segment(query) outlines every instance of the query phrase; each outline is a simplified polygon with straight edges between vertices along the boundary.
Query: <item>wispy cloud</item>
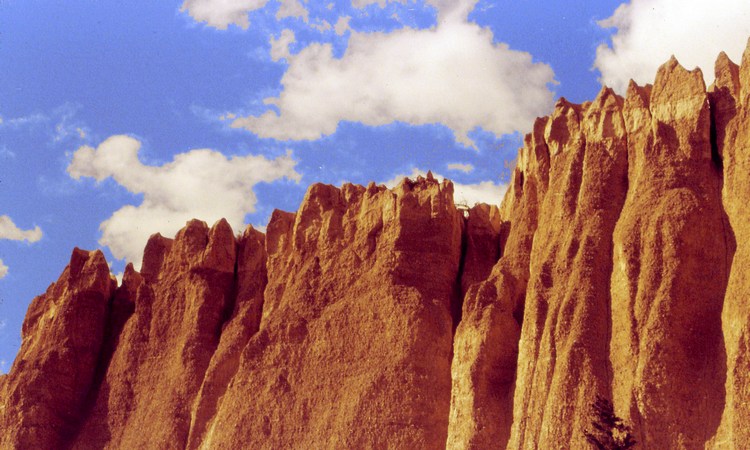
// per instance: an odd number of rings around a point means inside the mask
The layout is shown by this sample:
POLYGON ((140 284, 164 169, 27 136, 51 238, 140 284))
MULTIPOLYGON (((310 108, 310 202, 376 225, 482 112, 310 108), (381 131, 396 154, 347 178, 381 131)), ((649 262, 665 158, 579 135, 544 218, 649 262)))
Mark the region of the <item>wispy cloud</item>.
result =
POLYGON ((16 225, 10 217, 6 215, 2 215, 0 218, 0 239, 19 241, 25 241, 31 243, 39 241, 42 237, 42 230, 37 226, 29 230, 23 230, 16 226, 16 225))
POLYGON ((456 163, 451 163, 447 165, 448 170, 459 171, 463 172, 464 173, 470 173, 474 170, 474 166, 472 164, 456 163))

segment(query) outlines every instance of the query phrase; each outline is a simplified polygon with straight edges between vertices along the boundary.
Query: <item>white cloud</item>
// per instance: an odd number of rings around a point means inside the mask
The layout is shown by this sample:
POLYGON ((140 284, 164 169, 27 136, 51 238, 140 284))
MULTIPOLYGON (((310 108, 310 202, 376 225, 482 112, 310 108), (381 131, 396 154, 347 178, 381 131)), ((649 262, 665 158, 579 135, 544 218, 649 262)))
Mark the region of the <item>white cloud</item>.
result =
POLYGON ((276 18, 279 20, 289 17, 301 17, 306 23, 308 20, 309 11, 297 0, 281 0, 281 4, 279 10, 277 11, 276 18))
POLYGON ((108 247, 116 258, 140 264, 143 250, 149 236, 157 232, 171 237, 193 217, 210 223, 225 217, 236 231, 243 230, 245 214, 254 212, 257 200, 252 188, 259 182, 271 182, 284 178, 299 181, 300 176, 295 170, 296 161, 289 154, 270 160, 263 156, 236 156, 229 158, 214 150, 198 149, 176 155, 172 162, 159 166, 144 165, 138 158, 141 142, 128 136, 112 136, 95 148, 82 146, 75 152, 67 170, 73 178, 90 177, 100 181, 110 177, 132 193, 143 194, 143 201, 139 206, 125 205, 99 226, 102 233, 100 244, 108 247))
MULTIPOLYGON (((6 266, 3 262, 1 258, 0 260, 0 279, 3 279, 8 273, 8 266, 6 266)), ((4 325, 4 322, 0 322, 1 323, 4 325)), ((1 327, 0 327, 1 330, 3 328, 1 327)))
POLYGON ((352 31, 347 49, 341 58, 335 58, 331 44, 314 43, 288 58, 289 66, 281 81, 284 89, 279 96, 265 99, 266 103, 277 107, 280 114, 271 108, 262 115, 235 119, 232 126, 245 128, 264 138, 287 140, 314 140, 334 133, 340 121, 351 121, 373 126, 402 122, 414 125, 442 123, 453 130, 457 141, 466 145, 474 145, 468 134, 478 127, 498 135, 519 131, 526 131, 535 118, 548 112, 552 106, 553 95, 547 85, 555 80, 549 65, 533 62, 530 54, 512 50, 505 44, 495 44, 490 30, 467 21, 466 17, 475 1, 440 1, 440 22, 435 28, 422 30, 404 28, 389 33, 352 31))
POLYGON ((19 241, 25 241, 31 243, 39 241, 42 237, 42 230, 37 226, 30 230, 23 230, 17 227, 10 217, 6 215, 2 215, 0 218, 0 239, 19 241))
MULTIPOLYGON (((425 3, 434 7, 438 12, 439 20, 444 20, 449 16, 453 16, 464 19, 468 16, 478 2, 478 0, 425 0, 425 3)), ((360 9, 376 3, 380 8, 384 8, 388 3, 394 3, 407 4, 409 0, 352 0, 352 6, 360 9)))
MULTIPOLYGON (((507 189, 507 185, 503 184, 497 184, 491 181, 484 181, 474 184, 465 184, 454 182, 454 200, 456 204, 464 204, 468 206, 472 206, 477 203, 483 203, 499 205, 507 189)), ((414 179, 418 176, 426 177, 426 171, 413 167, 411 175, 401 174, 383 183, 390 188, 395 187, 402 179, 406 177, 414 179)), ((434 178, 446 178, 451 179, 438 174, 434 174, 434 178)))
POLYGON ((266 4, 268 0, 185 0, 181 7, 181 11, 186 12, 195 20, 199 22, 204 22, 208 25, 220 29, 227 29, 229 25, 235 25, 247 30, 249 25, 248 13, 263 8, 266 4))
POLYGON ((289 29, 284 29, 281 33, 280 37, 278 38, 271 37, 270 44, 271 42, 271 49, 270 53, 272 61, 278 61, 284 58, 289 58, 291 55, 289 49, 290 45, 295 42, 295 35, 293 31, 289 29))
MULTIPOLYGON (((269 0, 185 0, 179 10, 187 13, 196 21, 203 22, 212 27, 223 30, 227 29, 231 24, 244 29, 249 29, 248 13, 264 8, 269 0)), ((276 14, 277 21, 289 17, 300 17, 307 23, 309 12, 298 0, 280 0, 280 6, 276 14)))
POLYGON ((344 35, 350 28, 349 23, 351 18, 348 16, 339 17, 339 18, 334 26, 335 33, 340 36, 344 35))
POLYGON ((658 67, 669 59, 673 53, 685 68, 701 67, 708 86, 713 80, 714 61, 721 51, 725 51, 734 61, 739 62, 750 32, 750 2, 745 0, 633 0, 618 7, 613 16, 598 23, 604 27, 618 29, 612 40, 612 47, 604 44, 598 48, 595 65, 602 73, 601 81, 621 93, 625 91, 630 78, 641 84, 652 83, 658 67))
POLYGON ((456 163, 452 163, 447 165, 448 170, 460 171, 468 174, 474 170, 474 166, 470 164, 456 163))

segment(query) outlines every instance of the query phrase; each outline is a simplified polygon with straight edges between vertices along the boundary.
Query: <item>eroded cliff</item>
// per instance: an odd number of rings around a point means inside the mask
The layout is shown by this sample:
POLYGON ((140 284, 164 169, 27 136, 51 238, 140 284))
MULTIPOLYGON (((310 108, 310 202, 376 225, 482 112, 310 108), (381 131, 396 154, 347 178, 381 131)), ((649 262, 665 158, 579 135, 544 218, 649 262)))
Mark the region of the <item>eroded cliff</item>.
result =
POLYGON ((129 265, 118 288, 100 252, 75 251, 61 278, 31 304, 24 324, 22 348, 8 375, 0 377, 0 448, 588 448, 583 432, 591 426, 591 406, 598 395, 612 400, 616 413, 630 423, 641 448, 745 448, 750 445, 750 282, 746 268, 750 260, 750 47, 739 66, 720 54, 716 64, 716 82, 706 89, 700 70, 686 71, 673 58, 659 69, 653 86, 630 85, 624 98, 605 87, 593 101, 579 106, 561 99, 550 116, 537 119, 523 146, 501 207, 478 205, 465 213, 454 206, 452 183, 427 177, 404 181, 397 188, 312 185, 297 213, 275 211, 265 234, 250 228, 237 236, 224 220, 212 226, 193 220, 171 240, 155 234, 147 245, 140 274, 129 265))

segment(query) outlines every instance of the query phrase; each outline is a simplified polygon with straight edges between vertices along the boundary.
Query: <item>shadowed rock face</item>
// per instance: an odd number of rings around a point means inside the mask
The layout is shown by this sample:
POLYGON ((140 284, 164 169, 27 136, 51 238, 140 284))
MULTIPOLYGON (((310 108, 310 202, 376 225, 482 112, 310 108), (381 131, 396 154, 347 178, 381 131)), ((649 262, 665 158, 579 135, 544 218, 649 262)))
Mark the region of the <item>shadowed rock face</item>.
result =
POLYGON ((34 299, 29 308, 23 325, 21 349, 9 373, 0 382, 0 448, 58 448, 70 439, 82 417, 81 413, 88 392, 92 389, 95 371, 103 343, 110 299, 117 283, 110 275, 106 260, 101 252, 88 252, 75 248, 70 263, 57 281, 49 287, 46 293, 34 299))
POLYGON ((30 305, 24 325, 22 347, 10 373, 0 377, 0 448, 436 448, 587 448, 584 431, 591 428, 591 406, 598 395, 612 400, 616 413, 630 424, 640 448, 750 448, 750 283, 750 212, 750 49, 738 67, 722 53, 716 63, 716 82, 706 90, 700 71, 686 71, 673 58, 660 68, 653 86, 630 85, 624 98, 605 87, 593 101, 578 106, 561 99, 549 117, 537 119, 526 139, 501 206, 478 205, 464 213, 453 206, 453 184, 420 177, 390 190, 382 186, 311 186, 297 213, 274 212, 265 235, 251 228, 236 236, 223 219, 211 227, 194 219, 172 240, 154 234, 147 244, 140 274, 129 265, 118 288, 101 253, 76 250, 60 279, 30 305))

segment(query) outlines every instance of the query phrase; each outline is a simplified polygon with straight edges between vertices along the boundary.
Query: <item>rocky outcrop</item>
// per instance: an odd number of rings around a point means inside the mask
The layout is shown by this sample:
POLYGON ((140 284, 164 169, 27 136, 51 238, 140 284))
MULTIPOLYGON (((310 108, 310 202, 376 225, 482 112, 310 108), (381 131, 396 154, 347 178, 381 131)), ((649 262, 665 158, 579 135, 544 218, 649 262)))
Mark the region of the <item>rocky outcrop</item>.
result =
POLYGON ((629 423, 640 448, 747 448, 750 444, 750 281, 746 269, 750 259, 750 46, 739 66, 721 54, 716 63, 716 82, 707 89, 699 70, 687 71, 673 58, 660 68, 653 85, 630 85, 624 97, 605 87, 592 102, 577 105, 561 99, 549 117, 539 118, 526 138, 502 205, 456 209, 452 183, 431 177, 406 180, 392 190, 377 185, 311 186, 297 213, 275 211, 264 234, 250 227, 237 237, 224 220, 212 227, 194 219, 173 240, 155 235, 148 241, 140 274, 129 265, 118 288, 100 252, 75 251, 61 278, 31 304, 23 327, 23 344, 9 375, 0 376, 0 448, 468 448, 589 448, 584 432, 592 429, 591 407, 598 396, 612 400, 616 414, 629 423))
POLYGON ((637 440, 661 449, 676 445, 688 448, 700 448, 715 433, 723 406, 724 354, 720 315, 727 280, 729 247, 725 235, 726 226, 721 203, 720 170, 712 159, 710 110, 702 75, 699 70, 688 72, 673 59, 661 67, 647 103, 632 84, 629 90, 625 112, 629 129, 633 174, 627 200, 614 234, 614 272, 612 278, 612 335, 613 397, 617 409, 633 423, 637 440))
POLYGON ((102 361, 107 367, 100 383, 90 394, 91 410, 71 445, 76 448, 185 448, 192 420, 192 406, 200 390, 212 356, 221 357, 216 352, 225 316, 233 310, 235 267, 237 245, 231 227, 222 220, 209 229, 204 222, 192 221, 172 240, 154 234, 147 245, 140 274, 128 269, 115 296, 116 301, 133 303, 133 312, 118 334, 110 333, 118 342, 109 361, 102 361))
POLYGON ((514 385, 518 347, 526 288, 529 277, 530 254, 539 218, 539 203, 546 193, 549 181, 549 152, 543 136, 548 120, 544 118, 536 121, 533 132, 527 136, 501 210, 501 257, 486 280, 476 283, 469 288, 464 299, 462 319, 456 331, 452 369, 452 389, 448 444, 448 448, 480 448, 503 447, 510 437, 514 385))
POLYGON ((537 219, 530 228, 533 244, 525 248, 527 283, 521 285, 524 308, 515 323, 486 314, 508 303, 507 296, 519 290, 518 285, 495 288, 497 276, 515 256, 507 247, 489 278, 474 287, 494 286, 481 304, 470 288, 464 302, 464 316, 454 339, 452 407, 448 448, 588 448, 583 432, 591 429, 591 407, 597 395, 614 400, 616 413, 630 423, 641 448, 743 448, 750 443, 745 427, 750 379, 747 353, 748 293, 744 267, 747 214, 749 125, 742 101, 750 95, 750 57, 747 51, 740 68, 722 54, 717 62, 717 82, 707 91, 700 71, 688 72, 673 59, 660 68, 654 86, 631 85, 624 99, 605 88, 591 104, 573 105, 561 100, 541 133, 538 127, 528 137, 501 210, 509 244, 518 230, 512 227, 533 210, 537 219), (538 153, 549 187, 521 211, 510 211, 518 201, 519 180, 529 179, 524 162, 535 147, 549 150, 538 153), (520 327, 520 336, 516 340, 510 331, 520 327), (471 310, 477 303, 488 306, 471 310))
POLYGON ((70 262, 56 283, 52 284, 45 293, 32 301, 23 324, 21 348, 8 375, 4 378, 0 390, 0 448, 60 448, 73 434, 82 417, 81 413, 88 393, 92 388, 98 359, 102 350, 109 307, 109 301, 117 283, 110 275, 106 261, 101 251, 87 252, 76 248, 73 252, 70 262))
POLYGON ((728 252, 725 265, 730 267, 728 280, 720 318, 726 355, 726 367, 725 400, 719 431, 713 443, 718 448, 740 448, 750 443, 750 429, 746 426, 750 419, 750 335, 750 303, 748 299, 750 284, 747 268, 750 263, 750 188, 750 46, 747 47, 740 68, 729 60, 725 54, 720 55, 716 64, 716 81, 710 90, 709 97, 714 115, 715 147, 723 161, 723 179, 722 198, 725 213, 729 223, 724 232, 728 248, 736 247, 734 253, 728 252))
POLYGON ((448 415, 452 332, 451 303, 457 301, 454 288, 460 262, 462 221, 452 202, 452 185, 428 178, 400 184, 393 192, 373 184, 366 188, 346 184, 340 189, 324 185, 311 186, 297 215, 275 213, 268 227, 267 241, 269 277, 260 329, 242 352, 240 367, 199 445, 203 448, 228 448, 239 441, 252 448, 292 448, 306 442, 321 448, 439 448, 445 445, 448 415), (252 399, 253 408, 246 407, 247 399, 252 399))

